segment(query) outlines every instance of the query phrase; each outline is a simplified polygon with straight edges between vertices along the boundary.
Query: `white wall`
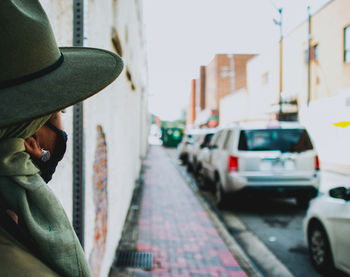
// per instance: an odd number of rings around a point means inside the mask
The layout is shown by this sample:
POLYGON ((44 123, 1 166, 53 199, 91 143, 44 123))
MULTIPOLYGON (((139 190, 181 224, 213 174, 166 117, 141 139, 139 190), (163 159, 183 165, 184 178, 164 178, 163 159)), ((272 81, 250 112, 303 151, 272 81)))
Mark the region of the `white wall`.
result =
POLYGON ((248 101, 249 101, 247 93, 245 89, 241 89, 233 94, 228 95, 220 99, 220 126, 224 126, 235 121, 237 121, 248 118, 249 113, 249 105, 248 101))
MULTIPOLYGON (((66 113, 62 114, 63 123, 65 130, 68 134, 68 142, 66 154, 63 159, 58 165, 54 178, 50 181, 49 185, 58 197, 65 209, 69 219, 72 219, 73 206, 72 199, 73 194, 72 191, 72 176, 73 172, 72 167, 73 158, 72 153, 73 132, 72 128, 73 116, 73 111, 72 107, 66 108, 66 113)), ((57 40, 58 46, 71 46, 72 44, 73 29, 72 20, 73 13, 72 6, 72 1, 66 0, 58 1, 42 0, 40 1, 48 16, 57 40)))
POLYGON ((247 89, 249 96, 249 106, 250 110, 249 114, 249 118, 264 118, 269 116, 273 110, 273 105, 278 103, 279 99, 279 61, 279 48, 277 44, 272 48, 248 61, 247 68, 247 89))
MULTIPOLYGON (((106 248, 99 276, 107 276, 119 241, 135 183, 138 178, 141 165, 141 159, 145 156, 147 148, 147 138, 149 119, 147 107, 147 63, 145 49, 145 40, 143 36, 142 10, 141 1, 115 0, 98 1, 88 0, 85 3, 87 9, 86 28, 86 46, 103 48, 114 51, 111 41, 113 25, 117 30, 122 44, 125 67, 119 78, 113 83, 101 92, 84 102, 85 161, 86 200, 85 211, 85 251, 88 259, 94 246, 95 208, 93 200, 93 167, 97 142, 97 125, 101 125, 106 136, 108 165, 108 223, 106 248), (135 90, 131 90, 131 84, 126 77, 126 67, 131 75, 135 90)), ((69 136, 67 153, 58 167, 55 175, 50 185, 62 203, 70 219, 72 219, 72 119, 72 107, 63 116, 63 122, 69 136)), ((53 26, 56 37, 60 46, 72 46, 73 23, 72 0, 41 0, 53 26)))
POLYGON ((305 22, 293 30, 289 35, 285 36, 284 40, 283 49, 283 91, 297 95, 300 104, 305 104, 307 101, 307 66, 305 50, 307 49, 308 43, 307 39, 308 37, 308 26, 305 22))
POLYGON ((314 142, 320 158, 322 168, 334 170, 341 172, 346 171, 348 172, 350 164, 350 149, 349 145, 350 137, 350 127, 342 128, 334 126, 333 123, 341 121, 350 121, 350 90, 348 91, 344 91, 336 96, 313 101, 311 102, 309 107, 303 106, 300 111, 300 120, 307 128, 314 142))

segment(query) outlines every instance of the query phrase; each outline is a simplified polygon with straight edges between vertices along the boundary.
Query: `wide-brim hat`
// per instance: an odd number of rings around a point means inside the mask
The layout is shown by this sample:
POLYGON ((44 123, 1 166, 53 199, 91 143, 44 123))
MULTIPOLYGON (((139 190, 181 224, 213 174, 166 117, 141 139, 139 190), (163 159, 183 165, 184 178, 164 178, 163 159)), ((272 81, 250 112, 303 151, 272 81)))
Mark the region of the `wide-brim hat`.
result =
POLYGON ((79 102, 93 95, 111 83, 121 72, 123 68, 123 62, 119 56, 109 51, 101 49, 81 47, 62 47, 58 48, 48 19, 38 0, 15 1, 7 0, 1 0, 0 6, 0 127, 4 127, 55 112, 79 102))

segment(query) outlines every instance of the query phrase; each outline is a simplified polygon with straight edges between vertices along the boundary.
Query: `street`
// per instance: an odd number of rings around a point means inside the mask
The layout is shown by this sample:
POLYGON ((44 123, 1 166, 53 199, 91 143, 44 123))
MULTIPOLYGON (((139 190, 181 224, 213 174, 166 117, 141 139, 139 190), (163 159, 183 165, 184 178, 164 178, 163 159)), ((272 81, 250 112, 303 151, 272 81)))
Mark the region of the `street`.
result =
MULTIPOLYGON (((309 257, 303 231, 303 220, 306 211, 297 206, 294 199, 265 199, 254 197, 234 198, 233 202, 223 209, 218 210, 213 203, 214 196, 209 192, 198 191, 200 196, 210 203, 213 210, 223 222, 231 234, 240 245, 259 270, 266 276, 276 276, 281 275, 272 271, 279 267, 283 270, 285 269, 295 276, 321 276, 312 266, 309 257), (273 260, 273 264, 269 264, 268 260, 273 260)), ((343 175, 327 172, 321 172, 322 179, 320 190, 325 192, 329 187, 350 183, 350 177, 343 175)), ((193 187, 195 187, 195 182, 193 176, 187 172, 185 167, 178 162, 176 149, 167 148, 167 152, 182 174, 193 187)))

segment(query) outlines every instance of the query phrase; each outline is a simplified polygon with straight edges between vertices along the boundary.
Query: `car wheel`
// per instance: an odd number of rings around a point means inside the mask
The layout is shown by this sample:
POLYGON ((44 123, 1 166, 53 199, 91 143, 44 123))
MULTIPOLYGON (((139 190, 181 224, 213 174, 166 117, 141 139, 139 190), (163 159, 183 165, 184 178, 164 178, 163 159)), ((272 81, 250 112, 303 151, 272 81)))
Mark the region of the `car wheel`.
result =
POLYGON ((310 199, 311 199, 310 197, 300 196, 301 197, 297 197, 296 200, 298 206, 303 209, 307 209, 309 205, 310 199))
POLYGON ((221 179, 217 179, 215 183, 215 202, 218 208, 223 208, 226 206, 227 202, 227 195, 223 189, 222 184, 220 180, 221 179))
POLYGON ((187 154, 182 153, 179 158, 181 161, 182 165, 186 165, 188 161, 188 159, 187 154))
POLYGON ((326 232, 320 223, 312 223, 309 228, 308 233, 308 244, 311 261, 313 265, 319 272, 324 273, 328 273, 332 271, 334 267, 333 266, 333 262, 332 255, 328 238, 326 232))
POLYGON ((187 162, 187 171, 191 173, 193 172, 193 167, 191 163, 189 162, 187 162))
POLYGON ((201 167, 201 166, 196 163, 193 165, 193 173, 195 177, 196 179, 199 174, 201 167))
POLYGON ((197 166, 198 168, 197 164, 196 160, 197 159, 193 158, 192 166, 193 174, 197 174, 197 166))
POLYGON ((209 184, 206 178, 200 169, 199 172, 195 175, 196 183, 199 189, 204 190, 209 190, 209 184))

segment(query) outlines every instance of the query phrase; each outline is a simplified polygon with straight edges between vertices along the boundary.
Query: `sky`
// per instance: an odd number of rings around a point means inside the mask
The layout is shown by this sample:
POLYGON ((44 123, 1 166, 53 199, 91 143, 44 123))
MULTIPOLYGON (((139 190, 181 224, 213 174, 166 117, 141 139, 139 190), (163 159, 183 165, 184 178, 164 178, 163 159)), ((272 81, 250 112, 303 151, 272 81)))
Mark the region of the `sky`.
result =
POLYGON ((186 107, 190 98, 191 80, 199 77, 199 66, 209 64, 217 53, 262 53, 278 41, 280 33, 279 26, 274 23, 273 19, 280 20, 278 9, 283 7, 283 30, 286 34, 307 17, 307 6, 310 5, 312 11, 316 10, 330 0, 143 0, 144 16, 148 58, 149 76, 149 106, 150 112, 158 116, 163 120, 174 120, 180 118, 182 112, 186 107))

